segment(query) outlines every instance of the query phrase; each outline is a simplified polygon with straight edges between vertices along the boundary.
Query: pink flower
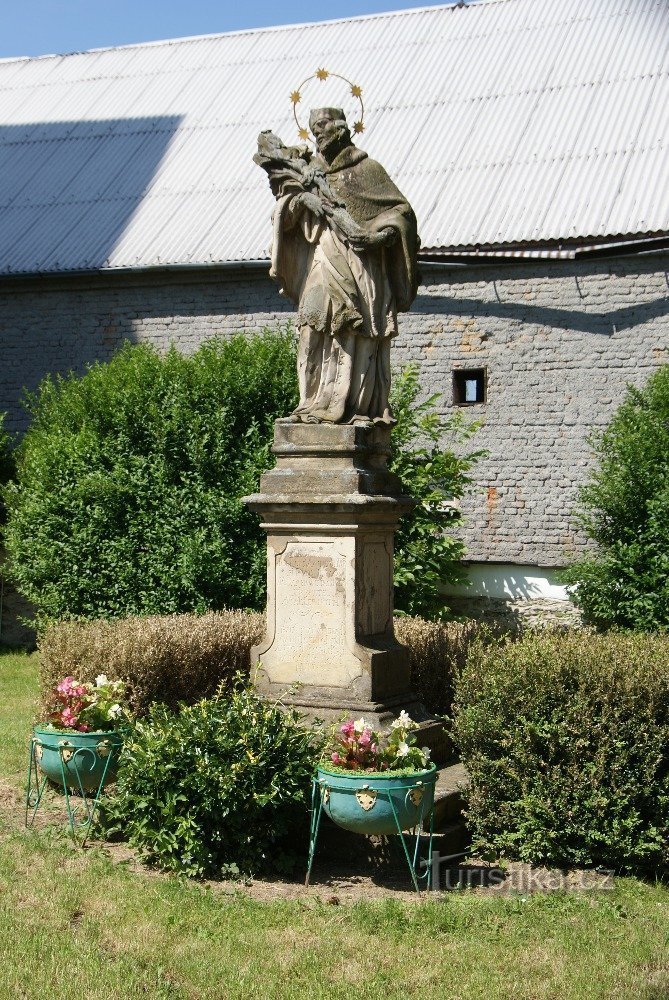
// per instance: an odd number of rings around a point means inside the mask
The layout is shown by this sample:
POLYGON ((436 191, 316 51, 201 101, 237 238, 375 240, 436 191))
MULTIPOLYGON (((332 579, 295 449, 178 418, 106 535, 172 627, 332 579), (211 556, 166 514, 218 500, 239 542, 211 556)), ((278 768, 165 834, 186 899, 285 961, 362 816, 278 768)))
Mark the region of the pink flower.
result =
POLYGON ((353 720, 349 720, 341 726, 340 731, 345 736, 348 738, 352 737, 354 733, 354 724, 353 720))
POLYGON ((331 756, 331 761, 336 765, 338 765, 342 763, 342 759, 340 755, 336 752, 334 752, 331 756))
POLYGON ((71 694, 71 689, 74 682, 74 677, 70 676, 67 676, 58 684, 56 690, 60 693, 67 695, 71 694))
POLYGON ((358 739, 358 745, 362 748, 367 748, 371 746, 372 740, 371 733, 369 729, 365 729, 358 739))
POLYGON ((82 723, 78 726, 78 730, 81 732, 86 732, 90 731, 90 727, 87 723, 82 723))
POLYGON ((78 720, 78 716, 74 713, 70 707, 65 707, 61 713, 61 720, 64 726, 69 727, 75 727, 78 720))

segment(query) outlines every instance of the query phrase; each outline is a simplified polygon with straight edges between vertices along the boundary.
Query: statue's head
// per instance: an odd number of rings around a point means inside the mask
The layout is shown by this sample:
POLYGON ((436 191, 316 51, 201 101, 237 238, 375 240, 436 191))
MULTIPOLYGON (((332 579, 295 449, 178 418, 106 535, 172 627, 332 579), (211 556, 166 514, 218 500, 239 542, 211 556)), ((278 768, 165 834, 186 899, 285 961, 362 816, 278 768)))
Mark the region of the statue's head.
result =
POLYGON ((344 112, 341 108, 327 107, 310 110, 309 127, 315 139, 318 150, 322 155, 330 159, 342 149, 351 144, 351 136, 344 112))

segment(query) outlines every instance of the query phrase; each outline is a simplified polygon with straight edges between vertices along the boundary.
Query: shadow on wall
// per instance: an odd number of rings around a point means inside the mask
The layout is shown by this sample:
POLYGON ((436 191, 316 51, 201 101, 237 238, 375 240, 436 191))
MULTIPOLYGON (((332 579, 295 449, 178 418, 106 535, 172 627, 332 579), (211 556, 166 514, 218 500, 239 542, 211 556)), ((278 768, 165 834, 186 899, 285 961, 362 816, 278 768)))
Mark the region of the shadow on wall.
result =
POLYGON ((521 324, 531 324, 606 336, 610 336, 625 329, 629 329, 669 314, 669 297, 661 297, 649 302, 640 302, 628 307, 599 312, 588 311, 586 306, 581 310, 563 309, 521 302, 507 302, 423 294, 418 296, 413 308, 418 313, 448 314, 452 317, 462 316, 487 315, 521 324))
POLYGON ((0 127, 0 274, 42 273, 52 271, 92 269, 103 267, 148 188, 181 121, 181 116, 152 117, 36 123, 0 127))
POLYGON ((0 411, 8 411, 8 430, 23 431, 29 420, 18 404, 24 390, 34 391, 46 373, 80 370, 105 355, 105 322, 94 328, 88 299, 60 276, 62 272, 103 268, 121 239, 151 185, 182 119, 180 115, 97 120, 35 123, 0 127, 0 411), (16 275, 43 275, 54 274, 54 281, 35 292, 35 285, 4 294, 1 278, 16 275), (66 307, 57 306, 48 288, 66 291, 66 307))
POLYGON ((514 601, 530 601, 534 600, 565 601, 569 599, 568 590, 559 578, 559 570, 553 567, 543 567, 505 563, 473 563, 468 565, 465 563, 469 585, 454 585, 444 588, 444 593, 452 597, 514 601))

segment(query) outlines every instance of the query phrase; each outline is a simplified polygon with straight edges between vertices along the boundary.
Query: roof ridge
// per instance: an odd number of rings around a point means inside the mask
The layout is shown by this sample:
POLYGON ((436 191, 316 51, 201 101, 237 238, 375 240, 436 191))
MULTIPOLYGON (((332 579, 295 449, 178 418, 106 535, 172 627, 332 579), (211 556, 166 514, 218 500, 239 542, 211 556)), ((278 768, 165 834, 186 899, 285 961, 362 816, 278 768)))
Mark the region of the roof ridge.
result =
POLYGON ((119 45, 103 46, 68 52, 45 53, 35 56, 14 56, 0 57, 0 65, 12 62, 29 62, 50 59, 61 59, 73 56, 139 48, 144 48, 194 42, 218 38, 283 31, 303 27, 318 26, 356 21, 371 20, 411 14, 419 14, 431 11, 461 10, 466 8, 514 2, 516 0, 449 0, 449 2, 428 4, 418 7, 405 8, 334 18, 265 26, 261 27, 236 29, 231 31, 216 32, 139 42, 130 42, 119 45))

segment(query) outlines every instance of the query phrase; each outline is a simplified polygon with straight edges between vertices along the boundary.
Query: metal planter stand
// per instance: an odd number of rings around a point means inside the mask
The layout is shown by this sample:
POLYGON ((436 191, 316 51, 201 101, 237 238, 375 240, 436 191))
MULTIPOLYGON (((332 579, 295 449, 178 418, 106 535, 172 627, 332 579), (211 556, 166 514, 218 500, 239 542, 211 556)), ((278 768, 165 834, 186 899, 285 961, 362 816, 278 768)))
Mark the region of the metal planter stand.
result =
MULTIPOLYGON (((406 784, 393 784, 392 788, 384 789, 372 776, 363 784, 364 775, 360 775, 360 790, 355 794, 362 810, 372 810, 377 800, 389 803, 393 829, 386 830, 388 834, 399 836, 405 858, 415 891, 420 894, 422 888, 429 890, 431 883, 431 873, 434 820, 434 797, 423 795, 424 785, 422 780, 406 779, 406 784), (408 830, 402 824, 393 793, 402 792, 405 803, 413 802, 417 813, 415 826, 408 830), (427 856, 420 858, 420 838, 422 832, 428 832, 427 856), (420 800, 413 799, 420 792, 420 800), (425 805, 429 801, 429 810, 425 805)), ((308 862, 305 885, 309 885, 323 813, 327 808, 333 793, 341 792, 350 793, 352 786, 345 775, 339 782, 336 775, 328 773, 327 777, 315 775, 312 781, 311 821, 308 862)), ((335 819, 335 823, 345 829, 351 829, 335 819)), ((352 832, 366 833, 364 829, 358 828, 352 832)), ((370 829, 370 833, 378 832, 370 829)))
POLYGON ((32 736, 29 751, 25 815, 25 826, 32 826, 48 781, 57 782, 60 778, 65 799, 69 828, 72 836, 76 841, 78 832, 85 832, 80 846, 86 845, 102 790, 107 780, 111 766, 116 764, 120 747, 118 743, 103 739, 95 746, 73 747, 62 733, 54 732, 53 736, 46 737, 42 734, 32 736), (57 756, 59 765, 53 774, 40 773, 39 762, 46 751, 57 756), (95 772, 93 781, 85 779, 95 772))

